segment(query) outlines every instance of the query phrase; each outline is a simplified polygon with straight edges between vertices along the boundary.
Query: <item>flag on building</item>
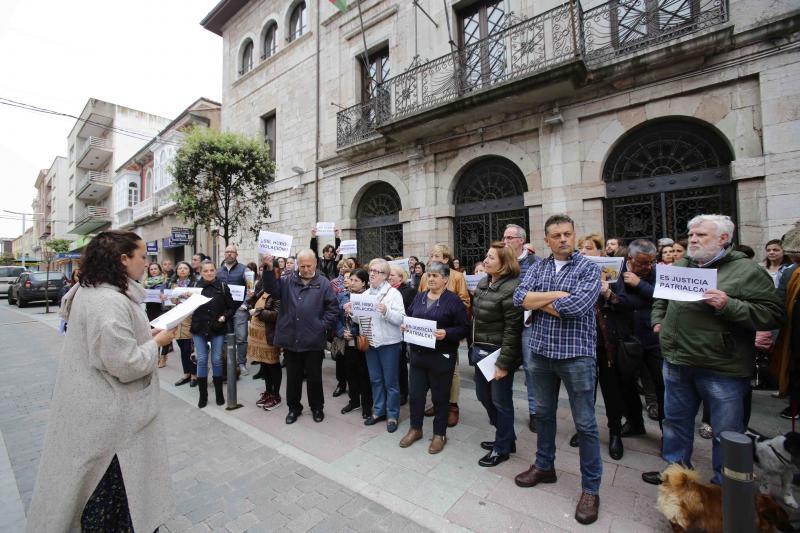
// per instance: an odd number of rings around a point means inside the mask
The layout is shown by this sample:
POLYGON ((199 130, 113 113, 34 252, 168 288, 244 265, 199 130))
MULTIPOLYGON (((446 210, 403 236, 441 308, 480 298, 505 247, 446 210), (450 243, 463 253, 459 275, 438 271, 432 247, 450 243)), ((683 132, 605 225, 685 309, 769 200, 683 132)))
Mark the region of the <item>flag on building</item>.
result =
POLYGON ((347 0, 329 0, 334 6, 342 12, 345 12, 347 8, 347 0))

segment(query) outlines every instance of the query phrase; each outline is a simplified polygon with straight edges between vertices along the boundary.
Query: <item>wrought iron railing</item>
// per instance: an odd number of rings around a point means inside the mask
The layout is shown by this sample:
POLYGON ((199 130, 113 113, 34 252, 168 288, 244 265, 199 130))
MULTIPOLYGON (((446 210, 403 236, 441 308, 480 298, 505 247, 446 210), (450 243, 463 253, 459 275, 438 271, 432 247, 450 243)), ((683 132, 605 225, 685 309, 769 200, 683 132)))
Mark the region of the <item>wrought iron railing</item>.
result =
POLYGON ((726 0, 613 0, 584 12, 578 1, 564 4, 534 17, 521 21, 512 14, 508 14, 505 28, 484 39, 423 64, 414 64, 406 71, 379 84, 375 96, 368 101, 340 111, 337 115, 337 147, 341 148, 378 135, 377 127, 497 86, 504 83, 550 70, 575 58, 583 59, 589 68, 603 62, 628 55, 726 21, 728 16, 726 0))
POLYGON ((88 171, 78 186, 78 190, 81 191, 91 183, 100 183, 111 186, 112 184, 111 180, 107 172, 97 171, 88 171))
POLYGON ((645 48, 678 38, 726 21, 728 14, 725 0, 613 0, 582 13, 583 44, 585 61, 590 64, 603 62, 640 51, 645 48))

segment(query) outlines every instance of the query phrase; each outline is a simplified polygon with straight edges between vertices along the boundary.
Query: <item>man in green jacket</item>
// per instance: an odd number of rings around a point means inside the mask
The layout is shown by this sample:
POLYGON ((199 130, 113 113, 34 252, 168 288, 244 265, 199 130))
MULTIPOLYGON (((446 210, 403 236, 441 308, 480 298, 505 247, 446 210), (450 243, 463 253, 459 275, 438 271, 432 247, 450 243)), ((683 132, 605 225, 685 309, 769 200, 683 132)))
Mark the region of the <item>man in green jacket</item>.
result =
MULTIPOLYGON (((701 399, 709 407, 714 434, 712 459, 714 471, 712 482, 719 484, 721 480, 721 461, 718 436, 724 431, 744 432, 744 399, 749 388, 754 362, 755 331, 777 329, 784 318, 784 312, 768 273, 740 252, 734 251, 731 243, 735 227, 729 216, 720 215, 698 215, 688 222, 689 244, 686 258, 676 262, 674 266, 717 269, 717 288, 706 292, 703 300, 692 302, 657 299, 654 303, 651 316, 651 324, 655 333, 659 334, 664 361, 663 371, 665 387, 662 458, 669 463, 680 463, 691 466, 694 432, 694 423, 701 399)), ((642 473, 645 482, 660 484, 660 474, 656 472, 642 473)))

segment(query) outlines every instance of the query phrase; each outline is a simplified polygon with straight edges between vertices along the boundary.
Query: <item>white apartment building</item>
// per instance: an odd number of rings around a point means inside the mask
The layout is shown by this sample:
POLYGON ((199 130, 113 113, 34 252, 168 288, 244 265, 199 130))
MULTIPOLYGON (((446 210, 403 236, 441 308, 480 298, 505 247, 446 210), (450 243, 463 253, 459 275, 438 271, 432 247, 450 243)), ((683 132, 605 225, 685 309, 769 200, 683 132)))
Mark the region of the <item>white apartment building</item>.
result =
POLYGON ((193 126, 219 129, 220 115, 220 104, 206 98, 198 98, 171 122, 163 127, 152 139, 117 168, 114 175, 113 196, 113 227, 132 230, 143 238, 153 259, 160 262, 167 258, 173 261, 188 260, 195 251, 203 252, 212 257, 217 257, 216 244, 205 227, 187 227, 186 222, 175 215, 177 206, 173 198, 175 183, 169 169, 177 151, 185 129, 193 126), (178 235, 192 234, 190 241, 172 238, 178 235))
POLYGON ((796 2, 753 0, 569 0, 422 0, 418 3, 362 0, 364 37, 355 0, 343 14, 328 2, 293 0, 221 0, 201 23, 224 39, 222 129, 273 140, 278 172, 273 188, 271 229, 293 234, 298 249, 316 220, 336 221, 345 238, 358 237, 361 260, 385 254, 426 256, 429 244, 446 241, 469 269, 511 221, 529 229, 532 243, 541 249, 544 219, 562 211, 575 218, 579 235, 594 232, 630 238, 683 237, 687 220, 699 212, 721 212, 735 217, 739 241, 760 250, 768 239, 779 237, 797 221, 800 196, 800 59, 798 37, 800 17, 796 2))
POLYGON ((151 137, 168 123, 168 119, 115 104, 90 98, 68 136, 67 179, 66 188, 57 192, 66 198, 67 233, 75 236, 72 249, 77 252, 86 245, 93 234, 111 225, 112 221, 112 194, 114 171, 151 137))

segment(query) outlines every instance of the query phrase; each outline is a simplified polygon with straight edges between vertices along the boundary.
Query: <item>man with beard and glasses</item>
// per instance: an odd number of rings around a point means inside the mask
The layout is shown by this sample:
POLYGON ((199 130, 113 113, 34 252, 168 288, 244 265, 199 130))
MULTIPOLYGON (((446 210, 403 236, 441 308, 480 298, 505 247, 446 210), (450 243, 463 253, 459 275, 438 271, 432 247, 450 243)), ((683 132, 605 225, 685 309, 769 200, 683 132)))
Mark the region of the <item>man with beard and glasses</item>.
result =
MULTIPOLYGON (((749 392, 755 352, 754 346, 756 331, 776 329, 784 320, 784 312, 769 274, 741 253, 733 249, 734 224, 727 215, 699 215, 688 221, 689 241, 686 256, 674 266, 717 270, 717 288, 706 291, 703 300, 692 302, 658 299, 654 301, 651 316, 651 326, 660 339, 661 350, 664 358, 663 375, 665 388, 662 457, 668 464, 679 463, 691 468, 695 420, 701 400, 709 406, 714 434, 712 458, 714 472, 712 483, 719 484, 721 480, 721 460, 718 436, 725 431, 743 432, 745 395, 749 392)), ((646 472, 641 475, 646 483, 659 484, 661 480, 660 472, 646 472)))

